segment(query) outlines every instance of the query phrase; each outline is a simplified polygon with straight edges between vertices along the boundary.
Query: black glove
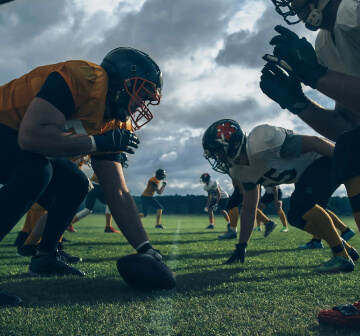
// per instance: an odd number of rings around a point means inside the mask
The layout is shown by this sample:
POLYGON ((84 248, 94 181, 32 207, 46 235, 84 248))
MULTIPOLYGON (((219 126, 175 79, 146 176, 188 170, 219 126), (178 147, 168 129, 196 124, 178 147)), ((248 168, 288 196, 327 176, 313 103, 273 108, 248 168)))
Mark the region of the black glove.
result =
POLYGON ((276 46, 274 48, 274 55, 267 54, 263 56, 264 60, 270 63, 275 64, 281 67, 305 84, 315 89, 318 79, 324 75, 328 68, 319 64, 317 58, 314 48, 304 37, 300 39, 297 34, 286 28, 278 24, 275 29, 280 35, 273 37, 269 44, 276 46))
POLYGON ((225 263, 225 264, 229 264, 235 262, 235 261, 239 261, 242 263, 246 262, 245 261, 246 246, 247 248, 248 244, 245 242, 243 243, 235 244, 235 248, 236 247, 232 255, 225 263))
POLYGON ((119 129, 115 129, 98 135, 93 135, 97 149, 97 151, 102 152, 114 152, 121 151, 129 153, 134 155, 134 150, 129 147, 137 148, 140 142, 137 137, 134 133, 128 130, 119 129))
POLYGON ((162 256, 159 250, 154 249, 150 243, 146 243, 146 244, 142 246, 138 251, 137 249, 137 253, 144 254, 148 254, 152 256, 159 261, 163 260, 162 259, 162 256))
POLYGON ((287 109, 291 112, 296 115, 303 111, 306 108, 310 101, 304 94, 300 82, 291 75, 287 75, 283 70, 274 64, 269 63, 264 66, 261 72, 262 72, 260 83, 261 90, 271 99, 279 104, 283 109, 287 109))

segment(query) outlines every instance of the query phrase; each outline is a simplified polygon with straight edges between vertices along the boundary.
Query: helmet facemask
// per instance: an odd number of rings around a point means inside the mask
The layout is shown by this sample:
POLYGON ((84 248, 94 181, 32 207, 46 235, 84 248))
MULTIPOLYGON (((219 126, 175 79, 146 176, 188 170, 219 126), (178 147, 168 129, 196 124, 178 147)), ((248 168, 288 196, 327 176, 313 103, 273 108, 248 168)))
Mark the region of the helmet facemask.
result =
POLYGON ((137 130, 152 120, 153 116, 148 106, 151 105, 160 105, 161 95, 155 84, 145 79, 139 77, 135 77, 125 80, 125 89, 130 98, 127 106, 128 113, 131 118, 133 129, 137 130), (134 106, 136 107, 134 111, 134 106))

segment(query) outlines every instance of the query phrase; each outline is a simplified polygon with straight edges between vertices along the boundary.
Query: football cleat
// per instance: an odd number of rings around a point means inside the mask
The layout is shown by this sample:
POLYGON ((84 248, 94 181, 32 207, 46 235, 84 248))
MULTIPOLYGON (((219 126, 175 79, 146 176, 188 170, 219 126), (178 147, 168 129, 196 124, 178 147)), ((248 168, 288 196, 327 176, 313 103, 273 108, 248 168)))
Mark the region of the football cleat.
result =
POLYGON ((234 231, 230 229, 222 235, 219 235, 218 238, 219 240, 236 239, 237 237, 237 232, 234 231))
POLYGON ((354 271, 354 264, 352 260, 353 259, 345 259, 344 257, 340 256, 335 256, 329 260, 322 265, 316 268, 315 272, 326 273, 351 272, 354 271))
POLYGON ((359 258, 359 254, 356 249, 355 250, 352 246, 351 249, 347 250, 348 255, 350 256, 353 261, 357 261, 359 258))
POLYGON ((264 237, 265 237, 269 236, 272 231, 274 230, 277 225, 276 223, 270 220, 269 222, 264 224, 265 226, 265 230, 264 237))
POLYGON ((0 307, 7 306, 19 306, 22 302, 22 300, 18 297, 6 291, 2 288, 0 288, 0 307))
POLYGON ((17 248, 17 256, 35 256, 36 254, 37 248, 36 250, 36 245, 19 245, 17 248))
POLYGON ((64 251, 62 250, 57 252, 59 253, 58 254, 64 258, 65 258, 68 263, 70 264, 74 264, 78 263, 82 261, 82 258, 78 257, 72 256, 64 251))
POLYGON ((68 232, 72 232, 72 233, 76 232, 76 231, 71 223, 66 229, 68 232))
POLYGON ((348 228, 348 229, 341 233, 341 238, 346 241, 347 241, 352 238, 355 234, 355 233, 352 229, 348 228))
POLYGON ((322 242, 314 239, 311 239, 309 242, 303 245, 298 246, 298 249, 321 249, 323 248, 323 244, 322 242))
POLYGON ((282 230, 279 231, 281 232, 288 232, 288 229, 285 225, 282 230))
POLYGON ((107 227, 106 227, 104 231, 104 232, 109 233, 120 233, 120 231, 116 230, 111 226, 107 227))
POLYGON ((160 229, 165 229, 165 228, 162 224, 158 224, 154 227, 160 229))
POLYGON ((205 228, 208 229, 214 229, 214 224, 210 224, 205 228))
POLYGON ((259 226, 258 226, 254 228, 253 231, 262 231, 262 228, 259 226))
POLYGON ((225 263, 225 264, 229 264, 235 262, 235 261, 239 261, 244 264, 245 260, 246 249, 248 245, 245 241, 244 243, 235 244, 235 250, 234 250, 232 255, 225 263))
POLYGON ((32 257, 31 260, 28 273, 33 276, 40 276, 45 275, 49 276, 64 275, 70 275, 85 276, 85 273, 82 271, 69 265, 65 258, 58 253, 54 252, 49 254, 44 255, 40 255, 32 257))
POLYGON ((319 312, 318 316, 317 316, 319 323, 338 327, 353 328, 360 328, 360 301, 350 304, 339 305, 334 307, 330 310, 326 310, 319 312))

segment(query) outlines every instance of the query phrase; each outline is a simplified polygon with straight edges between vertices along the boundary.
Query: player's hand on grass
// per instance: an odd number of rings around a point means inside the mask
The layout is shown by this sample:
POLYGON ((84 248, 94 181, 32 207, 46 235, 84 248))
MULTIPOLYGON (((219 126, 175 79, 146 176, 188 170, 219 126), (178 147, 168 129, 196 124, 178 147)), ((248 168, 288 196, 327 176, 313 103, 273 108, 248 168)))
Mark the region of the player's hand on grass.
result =
POLYGON ((243 263, 245 262, 245 258, 246 248, 248 245, 245 241, 244 243, 235 244, 235 248, 236 247, 231 256, 225 263, 225 264, 229 264, 231 263, 241 261, 239 262, 243 263))

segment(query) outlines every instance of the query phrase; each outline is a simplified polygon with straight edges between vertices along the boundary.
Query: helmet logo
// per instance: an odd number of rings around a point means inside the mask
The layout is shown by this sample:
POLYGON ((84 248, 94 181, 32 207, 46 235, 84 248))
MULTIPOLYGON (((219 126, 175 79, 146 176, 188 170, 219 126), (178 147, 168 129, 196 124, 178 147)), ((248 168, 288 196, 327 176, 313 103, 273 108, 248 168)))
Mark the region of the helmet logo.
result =
POLYGON ((232 134, 236 133, 237 129, 229 122, 227 122, 223 124, 216 125, 217 132, 216 137, 221 139, 224 140, 224 138, 228 141, 230 141, 231 137, 232 134))

